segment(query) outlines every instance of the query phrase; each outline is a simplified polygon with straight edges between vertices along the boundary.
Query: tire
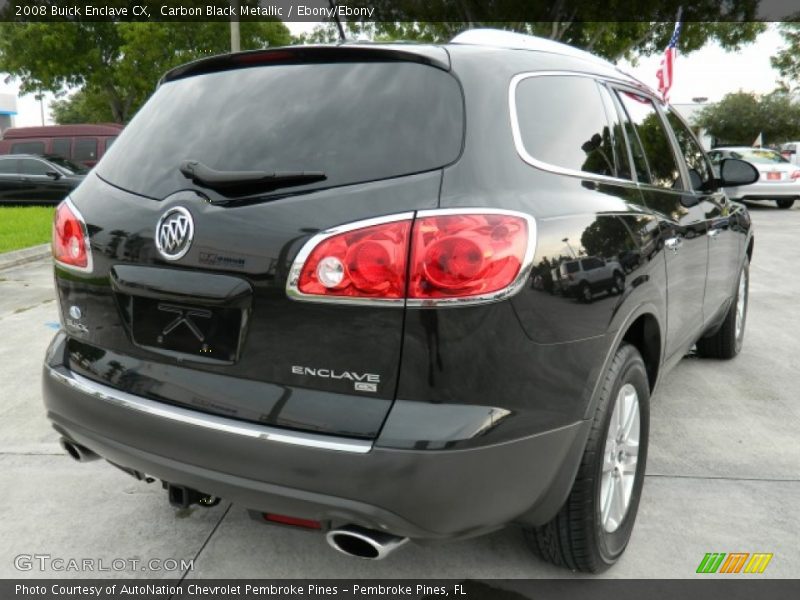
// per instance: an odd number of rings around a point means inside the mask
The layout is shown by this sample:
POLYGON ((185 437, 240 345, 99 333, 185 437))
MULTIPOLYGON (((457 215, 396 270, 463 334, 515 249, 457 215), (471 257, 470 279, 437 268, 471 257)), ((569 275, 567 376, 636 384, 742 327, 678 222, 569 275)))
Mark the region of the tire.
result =
POLYGON ((625 280, 624 276, 618 271, 614 273, 614 287, 617 294, 621 294, 624 292, 625 280))
POLYGON ((742 348, 746 323, 747 310, 749 302, 749 262, 746 257, 740 273, 735 297, 726 315, 722 325, 716 333, 708 337, 702 338, 696 344, 698 355, 705 358, 731 359, 738 355, 742 348), (737 326, 737 316, 740 307, 742 312, 737 326), (743 303, 739 303, 743 297, 743 303))
POLYGON ((580 301, 588 304, 592 302, 593 298, 593 294, 589 285, 585 282, 581 284, 578 290, 578 297, 580 301))
POLYGON ((778 199, 780 200, 776 200, 777 207, 780 209, 790 209, 793 205, 795 201, 794 199, 778 199))
MULTIPOLYGON (((637 349, 625 342, 617 351, 603 382, 601 394, 586 447, 570 494, 557 515, 544 526, 524 528, 524 533, 534 553, 546 561, 575 570, 594 573, 604 571, 616 562, 625 550, 633 528, 643 485, 647 454, 649 427, 649 385, 644 363, 637 349), (619 412, 614 412, 617 406, 629 405, 632 400, 638 408, 639 423, 637 460, 633 469, 630 459, 619 462, 609 459, 617 447, 616 442, 624 432, 612 437, 614 444, 607 440, 612 421, 617 432, 619 412), (615 488, 621 493, 616 499, 625 498, 625 489, 630 489, 627 509, 620 511, 604 510, 603 502, 615 488), (627 482, 618 488, 609 484, 618 482, 627 482), (622 466, 622 472, 615 472, 615 467, 622 466)), ((636 429, 630 426, 629 449, 633 443, 636 429)))

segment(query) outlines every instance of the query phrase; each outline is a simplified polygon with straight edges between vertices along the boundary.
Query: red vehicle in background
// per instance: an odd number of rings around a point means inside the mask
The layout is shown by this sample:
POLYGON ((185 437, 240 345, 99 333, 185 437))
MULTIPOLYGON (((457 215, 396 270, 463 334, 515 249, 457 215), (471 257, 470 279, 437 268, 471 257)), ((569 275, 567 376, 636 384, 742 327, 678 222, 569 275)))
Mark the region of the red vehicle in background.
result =
POLYGON ((106 124, 86 124, 28 127, 10 128, 3 132, 0 142, 0 154, 18 154, 57 155, 92 168, 109 148, 123 129, 123 125, 114 123, 106 124))

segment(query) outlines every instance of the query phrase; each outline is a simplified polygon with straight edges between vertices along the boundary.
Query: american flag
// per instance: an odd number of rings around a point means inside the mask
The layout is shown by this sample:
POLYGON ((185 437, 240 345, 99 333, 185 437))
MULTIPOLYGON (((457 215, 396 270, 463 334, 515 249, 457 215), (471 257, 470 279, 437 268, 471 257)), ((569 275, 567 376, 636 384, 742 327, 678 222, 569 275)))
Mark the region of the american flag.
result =
POLYGON ((657 73, 659 84, 658 89, 666 103, 669 98, 669 94, 673 81, 673 66, 677 53, 677 44, 681 29, 681 24, 679 20, 675 25, 673 33, 666 48, 657 73))

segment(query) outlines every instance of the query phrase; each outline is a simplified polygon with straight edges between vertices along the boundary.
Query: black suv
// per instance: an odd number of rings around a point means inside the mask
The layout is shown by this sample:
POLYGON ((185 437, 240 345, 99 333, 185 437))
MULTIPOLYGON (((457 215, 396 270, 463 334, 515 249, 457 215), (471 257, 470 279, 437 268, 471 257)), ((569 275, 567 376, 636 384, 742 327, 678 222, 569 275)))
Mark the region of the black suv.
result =
POLYGON ((279 48, 207 58, 174 69, 85 181, 57 210, 54 243, 56 284, 63 325, 47 352, 43 382, 46 410, 68 453, 80 461, 100 457, 144 481, 161 480, 173 505, 214 504, 220 497, 246 507, 261 521, 320 530, 336 550, 363 558, 382 558, 405 542, 476 536, 512 524, 521 525, 539 556, 573 569, 600 571, 618 560, 631 534, 645 474, 650 397, 662 376, 696 345, 700 355, 731 359, 742 346, 753 239, 747 211, 727 200, 720 186, 745 184, 758 176, 747 162, 725 160, 716 175, 689 127, 647 87, 594 56, 552 42, 503 32, 470 31, 446 45, 352 44, 279 48), (584 299, 552 291, 560 265, 584 256, 622 265, 614 289, 584 299))

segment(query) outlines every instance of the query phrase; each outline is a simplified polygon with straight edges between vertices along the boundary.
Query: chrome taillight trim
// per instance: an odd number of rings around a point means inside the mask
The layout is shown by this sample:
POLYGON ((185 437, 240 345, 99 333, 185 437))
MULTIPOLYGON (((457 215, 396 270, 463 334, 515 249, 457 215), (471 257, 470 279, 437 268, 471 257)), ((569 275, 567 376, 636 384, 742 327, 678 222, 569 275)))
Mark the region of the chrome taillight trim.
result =
POLYGON ((116 389, 89 379, 67 369, 56 369, 47 365, 47 373, 52 379, 61 383, 97 400, 154 417, 170 420, 181 424, 218 432, 271 442, 301 446, 318 449, 364 454, 372 449, 372 441, 285 430, 204 413, 159 402, 116 389))
POLYGON ((329 229, 315 235, 304 244, 291 266, 286 286, 286 293, 290 299, 309 302, 346 305, 423 308, 469 306, 498 302, 517 294, 524 286, 532 270, 537 240, 537 231, 535 218, 527 213, 513 210, 479 207, 462 207, 458 208, 428 209, 385 216, 355 222, 329 229), (315 247, 325 240, 338 234, 375 225, 435 216, 458 215, 473 214, 484 215, 491 214, 512 216, 525 219, 528 231, 527 244, 520 270, 515 279, 506 287, 491 293, 455 298, 429 299, 406 298, 392 299, 308 295, 300 291, 298 285, 303 266, 315 247))
MULTIPOLYGON (((89 234, 85 218, 73 202, 69 195, 61 202, 66 205, 79 221, 84 235, 84 244, 87 257, 87 267, 81 267, 61 262, 55 256, 55 246, 53 236, 51 236, 51 253, 54 262, 58 267, 81 273, 89 273, 93 272, 93 259, 89 234)), ((53 228, 55 228, 55 213, 53 219, 53 228)))

